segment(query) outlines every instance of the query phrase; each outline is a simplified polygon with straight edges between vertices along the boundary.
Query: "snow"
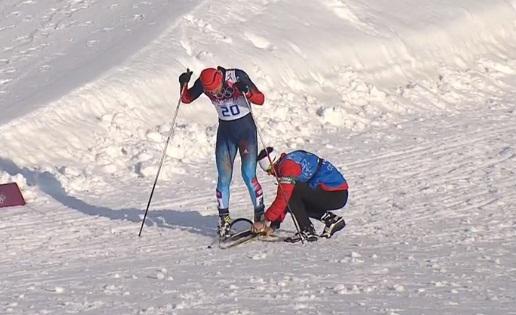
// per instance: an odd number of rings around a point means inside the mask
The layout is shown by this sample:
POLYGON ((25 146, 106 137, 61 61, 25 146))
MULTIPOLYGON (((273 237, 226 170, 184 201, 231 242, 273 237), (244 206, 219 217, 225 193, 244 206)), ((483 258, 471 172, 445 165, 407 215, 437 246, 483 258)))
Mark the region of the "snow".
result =
MULTIPOLYGON (((515 314, 516 306, 516 156, 516 94, 513 88, 516 83, 516 2, 499 0, 413 1, 400 0, 228 1, 7 0, 0 2, 0 183, 17 181, 27 201, 26 207, 0 208, 0 314, 515 314), (244 68, 266 96, 266 104, 252 108, 265 143, 284 150, 299 148, 313 151, 341 168, 350 184, 350 202, 341 212, 349 225, 332 239, 304 245, 254 241, 228 250, 208 249, 215 236, 216 218, 214 145, 218 118, 205 97, 181 107, 142 237, 137 235, 178 100, 178 75, 188 67, 197 75, 204 67, 216 65, 244 68)), ((240 176, 237 158, 231 197, 231 210, 233 217, 251 217, 251 202, 240 176)), ((274 199, 274 180, 259 172, 267 205, 274 199)), ((295 230, 288 216, 283 228, 295 230)))

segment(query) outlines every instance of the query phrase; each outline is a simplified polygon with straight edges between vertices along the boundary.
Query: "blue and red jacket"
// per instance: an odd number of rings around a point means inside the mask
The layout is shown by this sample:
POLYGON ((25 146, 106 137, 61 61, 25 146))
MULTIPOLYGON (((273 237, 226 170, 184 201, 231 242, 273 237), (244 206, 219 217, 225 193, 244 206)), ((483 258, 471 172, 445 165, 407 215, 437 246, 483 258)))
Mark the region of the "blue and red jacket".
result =
POLYGON ((344 177, 335 166, 333 166, 330 162, 320 158, 316 154, 301 150, 297 150, 287 154, 283 153, 278 161, 274 166, 279 185, 276 198, 265 213, 265 219, 269 221, 283 221, 287 211, 287 205, 293 193, 296 183, 306 183, 313 189, 321 189, 325 191, 343 191, 348 189, 348 185, 344 177))

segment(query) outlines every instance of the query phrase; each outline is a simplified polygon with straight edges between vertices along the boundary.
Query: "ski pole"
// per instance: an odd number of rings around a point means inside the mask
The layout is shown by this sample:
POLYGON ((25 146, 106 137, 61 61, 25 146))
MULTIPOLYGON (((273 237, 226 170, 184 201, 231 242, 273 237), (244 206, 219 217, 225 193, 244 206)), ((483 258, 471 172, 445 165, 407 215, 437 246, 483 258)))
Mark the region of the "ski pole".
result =
MULTIPOLYGON (((275 179, 281 194, 286 202, 288 212, 290 213, 297 232, 298 232, 301 237, 302 244, 304 244, 304 240, 300 231, 299 225, 292 210, 291 209, 289 204, 279 182, 278 176, 274 167, 271 168, 273 176, 275 179)), ((265 149, 266 154, 270 164, 272 166, 273 163, 266 146, 261 133, 261 129, 253 114, 252 108, 250 102, 249 102, 245 93, 242 93, 247 104, 249 108, 251 116, 256 125, 258 136, 262 145, 265 149)))
MULTIPOLYGON (((182 96, 186 88, 187 84, 184 84, 180 92, 180 95, 177 104, 175 112, 173 118, 170 132, 166 141, 162 156, 154 182, 150 195, 145 212, 140 229, 138 236, 140 237, 143 229, 146 218, 151 202, 160 172, 166 156, 166 151, 171 138, 173 137, 175 129, 175 123, 179 110, 181 104, 182 96)), ((187 68, 187 73, 189 70, 187 68)))

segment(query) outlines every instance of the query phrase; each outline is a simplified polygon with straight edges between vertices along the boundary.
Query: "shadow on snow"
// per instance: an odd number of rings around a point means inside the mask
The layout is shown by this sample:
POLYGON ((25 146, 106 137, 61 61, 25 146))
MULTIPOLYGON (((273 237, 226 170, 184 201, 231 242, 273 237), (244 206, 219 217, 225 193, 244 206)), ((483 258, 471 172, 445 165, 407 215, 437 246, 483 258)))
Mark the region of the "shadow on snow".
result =
MULTIPOLYGON (((25 168, 21 169, 12 161, 0 158, 0 169, 5 171, 12 176, 19 174, 23 175, 29 186, 38 186, 40 190, 65 206, 76 210, 87 215, 105 217, 114 220, 126 220, 141 224, 144 213, 143 209, 128 208, 116 210, 105 207, 97 206, 89 204, 75 197, 69 195, 55 176, 51 173, 46 171, 42 172, 35 171, 25 168)), ((153 226, 180 229, 193 233, 209 236, 215 235, 216 216, 203 216, 199 213, 195 211, 155 210, 151 208, 147 215, 146 222, 146 226, 153 226)), ((135 234, 137 233, 137 229, 135 225, 135 234)))

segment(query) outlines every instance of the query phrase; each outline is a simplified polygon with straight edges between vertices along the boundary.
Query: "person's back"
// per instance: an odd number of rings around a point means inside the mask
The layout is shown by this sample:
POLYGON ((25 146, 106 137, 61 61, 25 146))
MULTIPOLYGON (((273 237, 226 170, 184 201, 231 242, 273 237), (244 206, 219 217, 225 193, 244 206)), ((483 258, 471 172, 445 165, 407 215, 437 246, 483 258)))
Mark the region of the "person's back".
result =
MULTIPOLYGON (((327 160, 321 158, 315 154, 304 150, 297 150, 286 154, 285 160, 293 161, 297 164, 296 166, 286 165, 283 171, 285 174, 287 167, 294 171, 287 171, 291 174, 297 174, 300 170, 300 175, 296 176, 296 180, 307 183, 312 188, 321 187, 321 189, 328 191, 333 191, 346 190, 348 187, 346 180, 340 171, 327 160)), ((279 171, 280 175, 282 172, 282 164, 280 161, 279 171)))

